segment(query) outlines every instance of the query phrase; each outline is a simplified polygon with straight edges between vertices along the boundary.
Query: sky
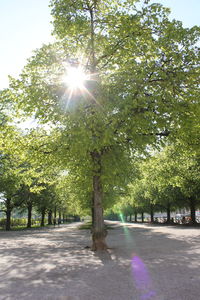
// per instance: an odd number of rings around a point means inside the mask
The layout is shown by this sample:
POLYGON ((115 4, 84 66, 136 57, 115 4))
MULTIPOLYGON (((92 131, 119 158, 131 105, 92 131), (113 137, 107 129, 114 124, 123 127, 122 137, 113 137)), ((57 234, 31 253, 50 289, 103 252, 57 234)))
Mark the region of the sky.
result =
MULTIPOLYGON (((53 41, 53 37, 51 36, 52 26, 50 23, 51 19, 49 6, 50 0, 0 0, 0 89, 6 88, 8 85, 8 75, 17 77, 23 67, 26 63, 27 58, 31 56, 33 50, 42 46, 42 44, 53 41)), ((182 21, 185 27, 191 27, 195 25, 200 26, 200 0, 155 0, 151 2, 161 3, 165 6, 170 7, 172 12, 171 17, 182 21)))

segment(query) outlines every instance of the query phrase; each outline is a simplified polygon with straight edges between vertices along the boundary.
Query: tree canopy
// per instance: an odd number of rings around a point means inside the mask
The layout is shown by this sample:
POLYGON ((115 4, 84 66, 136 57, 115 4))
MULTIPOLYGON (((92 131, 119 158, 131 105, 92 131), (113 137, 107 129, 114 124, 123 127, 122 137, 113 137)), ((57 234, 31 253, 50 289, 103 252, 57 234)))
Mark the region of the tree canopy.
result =
MULTIPOLYGON (((19 79, 11 78, 8 96, 20 113, 33 116, 39 122, 49 124, 49 138, 52 134, 52 143, 45 146, 42 151, 46 153, 54 153, 54 157, 76 180, 77 190, 81 196, 85 197, 84 203, 92 209, 93 223, 93 249, 103 249, 107 248, 105 241, 106 234, 103 222, 103 208, 109 207, 109 203, 114 203, 117 199, 116 195, 121 193, 132 179, 135 160, 149 151, 149 147, 160 147, 166 139, 173 141, 179 136, 188 136, 188 124, 195 124, 200 112, 195 109, 199 103, 198 95, 199 87, 199 49, 197 45, 200 32, 200 28, 196 26, 190 29, 183 27, 181 22, 175 20, 169 21, 169 10, 160 4, 149 4, 149 1, 121 1, 51 0, 54 31, 58 41, 35 51, 22 72, 19 79), (77 68, 82 68, 87 76, 83 88, 72 89, 63 79, 70 67, 77 68)), ((193 141, 197 140, 196 131, 193 135, 193 141)))

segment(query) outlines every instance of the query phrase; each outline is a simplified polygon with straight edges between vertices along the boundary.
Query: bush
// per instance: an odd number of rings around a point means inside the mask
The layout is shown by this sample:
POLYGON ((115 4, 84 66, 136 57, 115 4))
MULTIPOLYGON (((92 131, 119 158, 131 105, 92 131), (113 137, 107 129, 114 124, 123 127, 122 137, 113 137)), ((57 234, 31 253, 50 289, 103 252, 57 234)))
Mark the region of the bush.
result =
POLYGON ((11 221, 11 227, 26 226, 27 222, 27 219, 25 218, 20 218, 16 219, 12 218, 11 221))
POLYGON ((1 218, 0 221, 0 227, 5 227, 6 223, 6 219, 5 218, 1 218))
MULTIPOLYGON (((11 228, 14 227, 26 227, 27 225, 27 218, 11 218, 11 228)), ((5 228, 6 224, 6 218, 0 218, 0 226, 1 228, 5 228)), ((39 226, 40 224, 40 220, 38 220, 32 219, 31 224, 34 225, 39 226)))

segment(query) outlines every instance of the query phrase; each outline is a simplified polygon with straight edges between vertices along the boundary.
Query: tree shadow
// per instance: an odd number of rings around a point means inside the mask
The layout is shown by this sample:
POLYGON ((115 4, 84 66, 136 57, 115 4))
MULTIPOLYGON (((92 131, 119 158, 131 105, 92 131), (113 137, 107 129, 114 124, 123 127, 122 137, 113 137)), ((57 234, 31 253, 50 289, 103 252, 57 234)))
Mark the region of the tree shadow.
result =
POLYGON ((130 300, 154 299, 161 300, 175 299, 180 300, 185 299, 189 300, 198 299, 199 291, 199 243, 200 239, 196 231, 194 236, 189 232, 178 230, 178 235, 173 233, 173 228, 165 232, 159 232, 164 228, 129 225, 124 227, 116 223, 115 230, 109 230, 107 241, 110 247, 107 252, 93 252, 84 248, 90 241, 90 232, 86 230, 79 230, 73 227, 64 226, 54 230, 43 230, 35 232, 21 232, 14 235, 12 231, 6 235, 0 233, 0 287, 1 291, 0 299, 42 299, 99 300, 119 300, 123 299, 130 300))

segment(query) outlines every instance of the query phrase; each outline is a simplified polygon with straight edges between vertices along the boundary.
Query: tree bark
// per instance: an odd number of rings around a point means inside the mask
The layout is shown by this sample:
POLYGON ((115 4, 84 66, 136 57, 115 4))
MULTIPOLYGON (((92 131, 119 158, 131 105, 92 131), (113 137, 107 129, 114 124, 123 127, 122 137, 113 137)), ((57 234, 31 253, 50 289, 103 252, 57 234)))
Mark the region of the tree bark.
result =
POLYGON ((6 203, 6 231, 10 231, 11 227, 11 213, 12 209, 11 204, 11 199, 9 198, 7 198, 6 203))
POLYGON ((45 209, 42 209, 41 214, 41 227, 44 227, 45 211, 45 209))
POLYGON ((141 216, 141 220, 143 224, 144 222, 144 213, 142 211, 141 216))
POLYGON ((192 224, 196 224, 197 223, 196 220, 196 216, 195 212, 196 208, 195 206, 195 202, 194 198, 191 197, 189 200, 190 200, 190 208, 191 222, 192 224))
POLYGON ((137 212, 135 212, 134 215, 135 222, 137 223, 137 212))
POLYGON ((92 228, 94 228, 94 194, 93 192, 92 198, 91 209, 92 223, 92 228))
POLYGON ((92 157, 95 168, 93 178, 93 212, 92 241, 93 241, 92 248, 93 251, 102 250, 106 250, 107 246, 105 240, 107 233, 104 223, 103 214, 102 199, 103 201, 103 191, 102 187, 100 173, 101 175, 101 154, 100 154, 96 151, 92 153, 92 157))
POLYGON ((48 213, 48 225, 52 225, 52 210, 49 210, 48 213))
POLYGON ((169 202, 167 205, 167 222, 169 225, 171 218, 171 211, 170 213, 171 206, 169 202))
POLYGON ((32 213, 32 202, 29 202, 27 207, 28 211, 28 215, 27 228, 31 228, 32 213))
POLYGON ((129 219, 130 217, 129 221, 132 222, 132 214, 130 214, 129 219))
MULTIPOLYGON (((91 156, 93 163, 93 184, 92 207, 92 250, 96 251, 99 250, 106 250, 107 246, 105 240, 107 233, 104 225, 103 212, 103 191, 101 179, 101 174, 102 170, 101 165, 101 153, 96 150, 91 152, 91 156)), ((91 35, 90 44, 90 49, 91 53, 90 57, 91 73, 97 77, 96 72, 95 44, 95 39, 94 16, 94 12, 96 8, 96 5, 94 1, 93 6, 88 5, 90 16, 90 31, 91 35)), ((92 99, 96 97, 97 89, 97 84, 94 80, 91 91, 92 99)), ((93 106, 96 107, 96 102, 97 101, 93 100, 93 106)), ((95 132, 92 130, 95 138, 96 136, 95 132)))
POLYGON ((54 212, 54 218, 56 218, 57 214, 57 207, 55 205, 54 212))
POLYGON ((154 213, 153 206, 154 205, 150 204, 150 211, 151 223, 155 222, 154 221, 154 213))
POLYGON ((65 223, 65 214, 63 212, 63 223, 65 223))

